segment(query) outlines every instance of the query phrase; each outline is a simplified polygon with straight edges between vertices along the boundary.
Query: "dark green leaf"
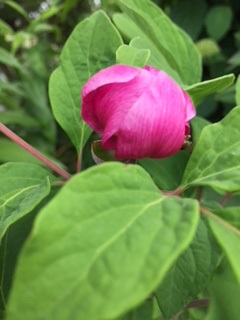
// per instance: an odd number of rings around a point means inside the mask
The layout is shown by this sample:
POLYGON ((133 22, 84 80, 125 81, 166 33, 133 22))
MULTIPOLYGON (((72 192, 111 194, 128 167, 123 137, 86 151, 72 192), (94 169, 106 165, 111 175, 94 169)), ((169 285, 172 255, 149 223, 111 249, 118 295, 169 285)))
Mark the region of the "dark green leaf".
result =
POLYGON ((168 319, 175 315, 201 292, 207 285, 210 279, 222 256, 222 253, 218 246, 214 237, 208 227, 206 222, 202 219, 199 223, 197 231, 192 243, 189 247, 177 260, 167 274, 164 280, 156 292, 156 296, 164 316, 168 319))
POLYGON ((182 177, 187 163, 189 158, 189 154, 185 151, 181 151, 173 156, 168 158, 159 160, 151 159, 144 159, 138 161, 141 166, 149 173, 156 184, 161 190, 173 190, 177 188, 181 182, 182 177))
POLYGON ((215 40, 218 41, 223 38, 230 28, 232 21, 233 15, 230 6, 215 6, 210 9, 207 15, 205 22, 208 35, 215 40))

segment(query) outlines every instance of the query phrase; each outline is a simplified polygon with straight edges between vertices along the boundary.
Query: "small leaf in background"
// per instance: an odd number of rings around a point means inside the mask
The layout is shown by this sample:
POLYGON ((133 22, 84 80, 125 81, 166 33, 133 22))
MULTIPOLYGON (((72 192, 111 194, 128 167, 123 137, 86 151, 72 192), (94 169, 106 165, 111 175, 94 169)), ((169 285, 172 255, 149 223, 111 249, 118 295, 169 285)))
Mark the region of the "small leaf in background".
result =
POLYGON ((153 180, 156 184, 161 190, 173 190, 177 188, 181 182, 182 177, 189 158, 189 154, 185 151, 181 151, 169 158, 156 160, 157 159, 148 159, 138 160, 138 162, 151 176, 153 180))
POLYGON ((76 176, 67 183, 56 196, 39 214, 32 233, 20 256, 14 283, 9 302, 7 320, 23 319, 28 320, 45 318, 62 320, 71 319, 88 319, 95 320, 116 318, 124 314, 144 301, 160 283, 169 267, 188 246, 192 240, 198 223, 199 214, 197 201, 190 199, 179 199, 175 197, 163 197, 146 172, 138 166, 134 165, 125 166, 116 162, 96 166, 76 176))
POLYGON ((20 71, 24 73, 26 72, 24 68, 16 58, 10 53, 5 49, 0 47, 0 63, 1 63, 8 66, 15 68, 20 71))
POLYGON ((209 62, 214 61, 214 59, 219 56, 221 52, 221 48, 219 46, 216 41, 210 38, 205 38, 198 40, 196 43, 196 47, 197 49, 201 55, 203 60, 203 62, 209 62))
POLYGON ((204 18, 207 10, 207 5, 205 1, 203 0, 195 0, 193 4, 193 0, 179 0, 179 1, 173 4, 170 8, 170 17, 177 25, 183 29, 195 40, 198 36, 202 29, 203 25, 204 18))
POLYGON ((210 186, 218 190, 222 190, 226 192, 233 192, 240 191, 240 164, 239 160, 240 148, 240 142, 239 138, 240 134, 239 118, 240 116, 240 107, 236 107, 221 121, 218 123, 210 125, 204 128, 196 146, 190 158, 185 171, 181 185, 185 187, 194 186, 210 186))
POLYGON ((5 20, 0 19, 0 34, 1 36, 5 36, 5 37, 10 35, 11 36, 14 32, 14 31, 11 26, 4 21, 5 20))
POLYGON ((240 256, 239 252, 240 244, 240 230, 236 229, 227 223, 225 221, 214 215, 208 217, 209 225, 214 235, 220 246, 226 255, 227 258, 232 268, 238 282, 240 285, 240 256))
POLYGON ((235 78, 234 74, 230 74, 215 79, 209 80, 194 84, 194 85, 187 87, 184 88, 185 90, 190 96, 195 106, 199 104, 203 99, 206 96, 210 95, 214 93, 220 92, 224 90, 233 84, 235 78))
POLYGON ((30 19, 27 12, 24 8, 24 7, 17 3, 17 2, 9 0, 5 0, 2 2, 6 5, 10 7, 18 13, 23 17, 29 22, 30 19))
POLYGON ((139 49, 126 45, 121 45, 116 52, 116 62, 120 64, 138 67, 143 67, 146 65, 151 54, 150 50, 146 49, 139 49))
POLYGON ((37 122, 34 118, 30 116, 26 113, 22 111, 14 111, 16 112, 10 111, 3 111, 1 112, 0 113, 0 122, 6 125, 14 125, 12 124, 19 125, 25 128, 33 128, 40 127, 40 123, 37 122))
POLYGON ((240 308, 240 288, 236 281, 236 279, 229 265, 225 260, 218 269, 217 273, 214 276, 209 287, 210 295, 210 306, 208 310, 208 314, 205 320, 239 320, 240 308))
POLYGON ((61 55, 61 65, 55 70, 50 79, 49 87, 50 93, 50 98, 54 116, 58 122, 68 135, 78 152, 80 152, 89 137, 91 133, 90 129, 81 119, 81 103, 80 96, 82 87, 89 78, 98 71, 114 64, 116 59, 115 52, 122 43, 120 36, 108 17, 100 11, 95 13, 90 17, 81 22, 74 30, 65 45, 61 55))
POLYGON ((18 163, 8 163, 0 166, 0 179, 1 183, 0 188, 1 199, 0 212, 0 218, 1 222, 0 227, 0 238, 2 238, 8 227, 16 221, 34 209, 40 202, 43 199, 50 193, 50 182, 48 178, 55 179, 48 171, 34 164, 18 163))
POLYGON ((140 49, 150 49, 152 57, 157 53, 156 59, 162 60, 163 70, 167 72, 171 69, 176 71, 168 74, 181 84, 190 85, 200 81, 201 77, 201 61, 200 56, 193 43, 190 37, 173 23, 162 10, 150 1, 142 0, 134 0, 130 1, 126 0, 119 0, 117 3, 124 14, 124 20, 119 19, 119 13, 117 16, 113 16, 113 20, 120 31, 124 30, 124 33, 130 33, 130 39, 134 37, 138 37, 145 42, 147 46, 137 47, 140 49), (173 74, 177 72, 177 77, 173 74))
POLYGON ((195 236, 189 248, 179 257, 165 277, 162 283, 156 292, 156 296, 164 316, 169 319, 175 315, 201 292, 205 289, 214 271, 219 263, 222 256, 222 252, 220 249, 205 220, 201 219, 199 222, 198 228, 195 236))
POLYGON ((210 9, 206 17, 205 23, 206 27, 206 30, 209 36, 210 37, 217 41, 221 40, 225 35, 227 33, 231 26, 233 15, 230 7, 228 6, 215 6, 210 9))

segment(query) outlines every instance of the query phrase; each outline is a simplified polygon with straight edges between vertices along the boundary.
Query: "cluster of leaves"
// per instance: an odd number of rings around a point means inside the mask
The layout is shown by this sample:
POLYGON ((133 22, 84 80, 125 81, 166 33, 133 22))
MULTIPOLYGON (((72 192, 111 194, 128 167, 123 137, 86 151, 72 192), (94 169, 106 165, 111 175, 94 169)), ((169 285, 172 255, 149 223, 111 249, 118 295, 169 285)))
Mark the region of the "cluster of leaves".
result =
MULTIPOLYGON (((80 116, 80 90, 87 80, 98 71, 116 63, 140 67, 148 64, 165 71, 188 92, 198 109, 206 111, 207 99, 224 104, 224 111, 232 109, 223 120, 213 125, 198 116, 192 122, 193 152, 181 151, 171 158, 160 160, 145 159, 128 166, 113 161, 99 165, 77 174, 66 184, 24 154, 24 163, 7 161, 20 160, 13 157, 2 159, 9 149, 9 141, 1 139, 0 162, 7 162, 0 167, 0 215, 1 219, 0 230, 1 241, 0 254, 0 308, 6 320, 29 319, 110 319, 121 320, 142 319, 147 320, 172 319, 238 320, 240 291, 240 209, 240 168, 239 161, 240 107, 232 107, 239 103, 238 83, 226 90, 234 81, 233 74, 225 75, 226 67, 238 72, 237 52, 224 52, 229 31, 233 28, 234 8, 216 5, 210 7, 203 1, 178 1, 169 6, 170 2, 161 3, 172 19, 188 32, 190 36, 171 21, 165 12, 148 0, 104 0, 101 4, 109 15, 102 11, 96 12, 76 26, 63 48, 58 68, 52 73, 49 84, 49 95, 53 114, 49 111, 46 81, 54 64, 52 60, 58 56, 54 49, 50 50, 45 31, 40 37, 35 26, 47 25, 50 16, 43 12, 36 20, 26 22, 25 32, 38 40, 30 49, 23 49, 24 41, 16 47, 18 32, 11 30, 5 22, 1 22, 12 36, 10 48, 1 49, 2 76, 0 97, 3 110, 0 114, 0 122, 9 125, 38 148, 51 155, 56 143, 55 119, 68 136, 77 153, 78 161, 85 159, 91 132, 80 116), (50 51, 45 57, 40 51, 47 46, 50 51), (209 305, 209 308, 197 309, 190 306, 209 305), (202 72, 211 78, 202 82, 202 72), (205 37, 195 43, 203 33, 205 37), (225 22, 218 25, 218 19, 225 22), (203 57, 204 67, 199 49, 203 57)), ((57 26, 49 24, 49 31, 56 32, 57 26)), ((62 7, 54 4, 54 16, 62 7)), ((236 44, 233 51, 238 47, 238 30, 235 34, 236 44)), ((5 1, 6 5, 14 6, 12 1, 5 1)), ((15 4, 18 12, 23 10, 15 4)), ((16 157, 21 154, 14 150, 16 157)))

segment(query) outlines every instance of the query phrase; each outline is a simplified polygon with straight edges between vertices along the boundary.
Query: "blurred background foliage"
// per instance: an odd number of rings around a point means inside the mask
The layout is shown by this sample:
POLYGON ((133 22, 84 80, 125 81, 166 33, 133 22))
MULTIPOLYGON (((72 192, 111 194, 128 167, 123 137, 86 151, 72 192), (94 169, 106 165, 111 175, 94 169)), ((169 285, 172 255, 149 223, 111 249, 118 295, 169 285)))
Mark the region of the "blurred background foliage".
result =
MULTIPOLYGON (((60 53, 63 46, 76 24, 97 9, 102 8, 111 16, 118 10, 114 0, 34 0, 20 0, 16 1, 8 0, 0 0, 0 121, 9 127, 25 140, 47 155, 56 157, 73 172, 76 160, 75 152, 65 134, 54 121, 50 108, 48 97, 48 82, 50 74, 58 66, 60 53)), ((195 42, 203 58, 203 80, 211 79, 232 72, 238 75, 240 67, 240 0, 235 0, 154 0, 170 17, 173 21, 187 32, 195 42)), ((198 108, 198 115, 212 122, 222 119, 235 105, 236 85, 223 92, 207 97, 198 108)), ((37 162, 33 158, 15 144, 1 136, 0 141, 0 164, 11 160, 37 162)), ((84 156, 85 161, 84 166, 92 165, 90 154, 84 156)), ((84 152, 91 149, 87 145, 84 152)))

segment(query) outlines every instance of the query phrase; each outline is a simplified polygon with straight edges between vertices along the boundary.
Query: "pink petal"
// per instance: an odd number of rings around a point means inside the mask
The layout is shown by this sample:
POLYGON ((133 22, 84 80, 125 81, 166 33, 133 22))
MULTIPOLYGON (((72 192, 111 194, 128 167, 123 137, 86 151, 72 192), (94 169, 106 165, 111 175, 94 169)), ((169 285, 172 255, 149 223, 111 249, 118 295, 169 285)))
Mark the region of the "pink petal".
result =
MULTIPOLYGON (((118 130, 129 109, 145 90, 151 80, 151 76, 146 70, 126 67, 129 74, 131 69, 134 77, 126 82, 116 82, 103 85, 103 86, 95 89, 94 91, 90 92, 85 96, 83 94, 83 103, 82 110, 83 118, 94 130, 100 134, 103 134, 103 144, 105 149, 114 149, 114 144, 109 138, 115 134, 118 130)), ((117 81, 118 79, 114 78, 113 80, 117 81)), ((124 77, 120 77, 122 81, 124 77)), ((120 66, 122 71, 122 66, 120 66)))
POLYGON ((128 112, 121 126, 116 139, 116 150, 115 155, 117 159, 128 158, 137 159, 146 157, 153 158, 161 158, 169 156, 180 150, 184 141, 185 135, 185 121, 186 117, 185 102, 185 97, 180 87, 169 77, 163 72, 158 72, 157 76, 152 78, 152 82, 145 91, 128 112))
POLYGON ((196 111, 193 104, 191 99, 186 92, 183 91, 185 99, 186 113, 186 121, 188 121, 192 119, 192 118, 196 116, 196 111))
MULTIPOLYGON (((136 77, 141 73, 141 69, 125 66, 120 65, 116 65, 105 69, 100 71, 88 80, 88 81, 84 86, 82 90, 82 116, 83 120, 89 124, 96 132, 101 133, 104 126, 103 121, 99 120, 96 114, 96 108, 99 110, 100 119, 101 118, 101 114, 106 113, 108 116, 109 112, 107 109, 111 109, 111 103, 107 98, 107 94, 113 87, 115 84, 115 91, 117 91, 117 86, 122 84, 127 83, 132 80, 136 77), (105 99, 106 107, 101 102, 101 98, 105 99), (97 105, 101 106, 97 108, 97 105)), ((111 93, 108 94, 111 95, 111 93)))

